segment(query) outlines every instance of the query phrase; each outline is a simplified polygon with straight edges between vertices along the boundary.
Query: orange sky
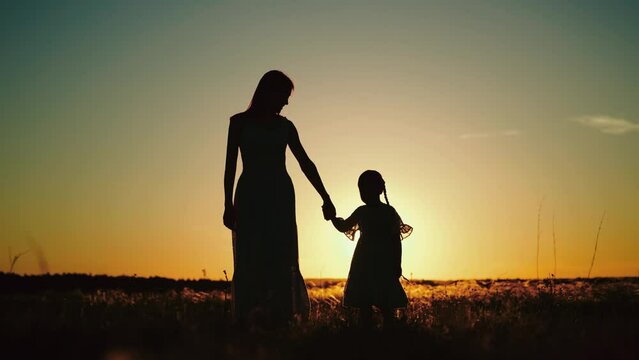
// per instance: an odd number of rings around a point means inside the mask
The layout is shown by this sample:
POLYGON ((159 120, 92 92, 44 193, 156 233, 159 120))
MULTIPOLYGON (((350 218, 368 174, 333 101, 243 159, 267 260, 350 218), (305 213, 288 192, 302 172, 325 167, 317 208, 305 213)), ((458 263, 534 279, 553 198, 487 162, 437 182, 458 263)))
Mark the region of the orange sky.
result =
MULTIPOLYGON (((555 222, 558 276, 566 277, 587 275, 600 218, 606 210, 593 276, 639 275, 639 85, 636 7, 542 2, 491 5, 471 2, 448 4, 295 3, 287 4, 188 3, 184 5, 108 3, 46 4, 35 9, 15 3, 0 14, 2 54, 0 72, 4 84, 0 101, 0 252, 35 249, 17 262, 17 273, 41 273, 37 246, 50 271, 200 277, 204 268, 210 278, 222 278, 222 270, 232 271, 230 232, 222 226, 224 150, 229 116, 245 109, 261 75, 274 67, 292 76, 297 88, 282 113, 296 124, 305 147, 317 166, 341 217, 360 205, 356 182, 362 170, 377 169, 386 179, 390 202, 416 231, 404 242, 403 275, 431 279, 501 277, 536 277, 537 210, 542 199, 539 276, 553 273, 552 218, 555 222)), ((346 277, 354 245, 321 218, 321 202, 289 152, 287 165, 296 188, 301 270, 305 277, 346 277)), ((0 262, 0 270, 7 271, 9 262, 0 262)))

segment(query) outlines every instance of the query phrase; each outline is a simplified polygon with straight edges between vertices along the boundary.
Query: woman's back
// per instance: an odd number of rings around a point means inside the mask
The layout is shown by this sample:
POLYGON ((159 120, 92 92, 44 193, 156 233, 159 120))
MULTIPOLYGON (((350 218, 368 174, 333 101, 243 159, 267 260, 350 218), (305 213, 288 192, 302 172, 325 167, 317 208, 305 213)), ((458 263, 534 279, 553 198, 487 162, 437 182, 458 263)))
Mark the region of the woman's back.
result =
POLYGON ((269 174, 286 172, 285 161, 286 147, 288 142, 289 126, 289 120, 281 116, 275 116, 271 119, 259 119, 247 113, 241 113, 233 116, 232 121, 236 121, 240 122, 240 139, 239 143, 243 166, 243 173, 256 174, 263 176, 269 174))

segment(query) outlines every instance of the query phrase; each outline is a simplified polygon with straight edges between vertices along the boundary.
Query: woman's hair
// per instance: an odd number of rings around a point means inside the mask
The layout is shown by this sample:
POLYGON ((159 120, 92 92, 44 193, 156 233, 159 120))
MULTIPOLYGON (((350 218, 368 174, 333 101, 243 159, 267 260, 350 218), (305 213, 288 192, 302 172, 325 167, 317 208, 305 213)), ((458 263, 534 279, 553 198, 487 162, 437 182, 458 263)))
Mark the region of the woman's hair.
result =
POLYGON ((378 195, 383 192, 386 203, 389 204, 389 203, 385 186, 385 182, 380 173, 374 170, 365 170, 360 176, 358 180, 358 187, 362 190, 366 190, 374 192, 378 195))
POLYGON ((262 76, 258 84, 248 108, 247 111, 254 112, 259 112, 268 111, 269 107, 269 102, 271 99, 268 95, 274 92, 290 93, 294 90, 294 85, 291 79, 281 71, 277 70, 270 70, 262 76))

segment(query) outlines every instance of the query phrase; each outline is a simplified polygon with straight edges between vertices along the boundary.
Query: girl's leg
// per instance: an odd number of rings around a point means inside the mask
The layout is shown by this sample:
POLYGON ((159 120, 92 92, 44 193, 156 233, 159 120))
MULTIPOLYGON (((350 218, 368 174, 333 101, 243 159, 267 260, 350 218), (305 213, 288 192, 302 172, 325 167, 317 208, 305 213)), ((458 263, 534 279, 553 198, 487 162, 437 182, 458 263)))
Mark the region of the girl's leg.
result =
POLYGON ((371 306, 364 306, 359 309, 359 326, 366 329, 371 328, 373 323, 373 311, 371 306))

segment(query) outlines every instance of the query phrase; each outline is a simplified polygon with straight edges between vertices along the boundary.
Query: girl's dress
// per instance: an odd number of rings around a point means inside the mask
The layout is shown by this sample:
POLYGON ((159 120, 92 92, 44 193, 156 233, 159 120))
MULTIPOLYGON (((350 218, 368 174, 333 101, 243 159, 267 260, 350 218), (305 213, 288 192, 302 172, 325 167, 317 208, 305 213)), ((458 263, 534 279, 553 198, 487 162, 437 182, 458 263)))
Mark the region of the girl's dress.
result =
POLYGON ((401 308, 407 305, 407 297, 399 281, 402 274, 401 263, 401 240, 411 234, 412 228, 402 222, 400 217, 392 206, 382 203, 378 204, 359 206, 347 220, 338 219, 336 227, 345 233, 349 239, 354 240, 357 229, 361 233, 354 252, 344 294, 344 305, 355 307, 368 307, 374 305, 383 309, 401 308))
POLYGON ((298 244, 295 207, 295 195, 292 182, 286 170, 285 155, 290 130, 293 125, 288 119, 278 116, 276 120, 270 123, 261 123, 246 114, 237 114, 230 121, 240 121, 240 138, 239 145, 242 159, 243 169, 238 181, 234 201, 237 222, 233 237, 234 272, 232 284, 234 314, 239 321, 245 319, 255 310, 266 312, 273 320, 290 320, 294 314, 307 315, 309 310, 309 300, 305 285, 298 265, 298 244))

